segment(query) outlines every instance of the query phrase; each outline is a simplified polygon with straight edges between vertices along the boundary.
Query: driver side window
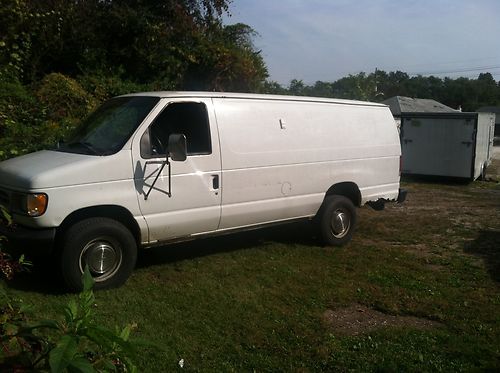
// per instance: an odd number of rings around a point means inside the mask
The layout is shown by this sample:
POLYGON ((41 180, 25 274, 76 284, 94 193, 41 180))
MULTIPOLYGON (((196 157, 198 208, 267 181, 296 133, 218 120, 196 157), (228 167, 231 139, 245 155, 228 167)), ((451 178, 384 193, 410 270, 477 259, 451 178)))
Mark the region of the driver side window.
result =
POLYGON ((157 117, 151 125, 149 129, 149 145, 145 142, 141 142, 141 155, 146 158, 164 157, 167 153, 168 139, 171 134, 183 134, 186 136, 187 150, 187 155, 198 155, 211 154, 211 145, 210 132, 207 111, 205 105, 201 103, 186 102, 182 103, 173 103, 168 105, 157 117), (143 149, 147 147, 150 149, 143 149))

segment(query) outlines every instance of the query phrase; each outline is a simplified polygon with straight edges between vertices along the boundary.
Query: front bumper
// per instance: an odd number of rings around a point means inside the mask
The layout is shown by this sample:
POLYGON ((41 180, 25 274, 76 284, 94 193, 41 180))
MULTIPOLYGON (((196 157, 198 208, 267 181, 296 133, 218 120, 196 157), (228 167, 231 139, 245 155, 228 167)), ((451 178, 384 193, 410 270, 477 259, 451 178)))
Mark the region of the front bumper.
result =
POLYGON ((24 253, 40 254, 41 255, 48 254, 53 250, 56 233, 56 229, 54 228, 37 229, 18 225, 11 226, 7 226, 1 223, 0 224, 0 236, 5 236, 7 240, 7 246, 17 251, 24 253))

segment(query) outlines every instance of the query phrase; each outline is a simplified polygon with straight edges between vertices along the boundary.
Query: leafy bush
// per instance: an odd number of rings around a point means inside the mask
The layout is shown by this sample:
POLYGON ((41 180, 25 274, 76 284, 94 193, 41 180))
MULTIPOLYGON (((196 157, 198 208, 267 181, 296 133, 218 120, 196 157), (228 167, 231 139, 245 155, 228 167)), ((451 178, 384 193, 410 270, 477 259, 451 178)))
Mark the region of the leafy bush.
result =
POLYGON ((81 87, 77 81, 61 74, 48 74, 38 85, 35 91, 29 86, 24 86, 15 78, 6 78, 0 79, 0 160, 45 148, 54 144, 65 137, 94 107, 97 101, 81 87))
POLYGON ((0 321, 0 368, 15 371, 38 370, 56 372, 74 371, 87 372, 104 371, 137 372, 136 366, 133 362, 138 344, 129 340, 130 334, 134 326, 130 325, 120 330, 113 331, 95 323, 93 319, 93 308, 96 301, 92 290, 93 280, 87 267, 83 276, 84 289, 77 298, 69 301, 62 311, 64 316, 62 320, 45 320, 31 325, 26 315, 28 307, 21 301, 13 299, 4 288, 0 287, 1 314, 0 321))
POLYGON ((25 0, 0 0, 0 18, 2 21, 0 24, 0 64, 3 68, 0 68, 0 77, 6 74, 8 69, 8 76, 21 76, 23 71, 23 64, 29 53, 31 45, 29 33, 22 30, 22 26, 26 21, 28 17, 25 0))
MULTIPOLYGON (((8 280, 12 279, 16 273, 21 272, 27 269, 32 264, 25 260, 23 255, 17 260, 13 260, 12 256, 8 253, 4 251, 3 243, 6 237, 0 236, 0 273, 8 280)), ((0 224, 10 226, 13 224, 10 215, 7 210, 3 205, 0 205, 0 224)))
POLYGON ((138 84, 122 78, 123 72, 120 68, 118 72, 109 72, 97 71, 83 75, 78 78, 79 83, 83 86, 85 90, 91 94, 97 102, 101 102, 115 96, 131 93, 151 90, 150 86, 146 84, 138 84))
MULTIPOLYGON (((48 371, 54 372, 75 371, 86 372, 105 371, 136 372, 137 370, 133 362, 139 342, 130 342, 129 337, 134 325, 129 325, 121 330, 110 330, 95 323, 93 319, 93 311, 95 299, 92 289, 94 281, 87 267, 83 276, 84 289, 77 298, 69 301, 62 311, 62 320, 46 320, 31 324, 28 317, 29 307, 21 300, 13 298, 5 288, 4 283, 0 282, 0 371, 48 371)), ((25 269, 30 263, 25 261, 23 256, 17 261, 12 260, 11 256, 3 251, 2 242, 4 238, 0 237, 0 273, 9 281, 16 273, 25 269)), ((0 205, 0 213, 5 219, 5 224, 12 224, 11 219, 5 208, 0 205)))
POLYGON ((46 107, 47 113, 47 117, 50 121, 57 122, 64 120, 80 120, 87 116, 91 110, 95 107, 96 103, 95 99, 83 89, 81 85, 75 80, 62 74, 56 73, 52 73, 44 77, 35 93, 40 103, 46 107))
POLYGON ((12 76, 0 76, 0 160, 20 155, 52 146, 60 140, 65 138, 81 120, 85 118, 98 103, 113 96, 134 92, 149 90, 149 86, 136 84, 132 82, 121 79, 118 73, 107 76, 101 72, 82 76, 80 81, 92 94, 88 93, 78 81, 58 73, 53 73, 48 75, 32 89, 28 86, 22 85, 18 79, 12 76))
MULTIPOLYGON (((8 253, 4 251, 0 244, 0 271, 4 277, 8 280, 12 279, 16 273, 21 272, 31 265, 31 263, 26 261, 23 255, 17 260, 13 260, 12 256, 8 253)), ((0 237, 0 241, 4 238, 0 237)))
POLYGON ((46 119, 37 129, 36 136, 41 147, 46 147, 52 145, 66 137, 80 121, 86 117, 94 108, 97 104, 97 100, 91 95, 75 80, 62 74, 56 73, 52 73, 44 77, 44 78, 39 84, 35 94, 46 115, 46 119))
POLYGON ((28 87, 23 86, 16 78, 6 79, 8 78, 0 79, 0 159, 2 159, 20 154, 32 150, 37 141, 34 141, 36 128, 44 122, 45 115, 36 97, 29 93, 28 87))

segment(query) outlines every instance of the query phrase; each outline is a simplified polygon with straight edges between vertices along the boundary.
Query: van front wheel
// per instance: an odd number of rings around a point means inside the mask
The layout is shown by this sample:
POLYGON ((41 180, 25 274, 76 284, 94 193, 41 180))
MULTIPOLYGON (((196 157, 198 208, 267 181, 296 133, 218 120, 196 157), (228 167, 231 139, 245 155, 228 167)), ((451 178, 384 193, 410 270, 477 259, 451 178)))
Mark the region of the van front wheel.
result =
POLYGON ((122 224, 112 219, 106 218, 89 218, 76 223, 65 232, 62 242, 61 261, 61 271, 66 284, 70 290, 79 291, 83 288, 81 277, 87 265, 95 282, 94 289, 101 289, 117 287, 123 284, 130 275, 135 265, 137 256, 137 246, 134 238, 130 231, 122 224))
POLYGON ((351 200, 343 196, 337 195, 333 195, 325 198, 320 211, 320 222, 319 220, 321 235, 323 240, 326 245, 337 246, 342 246, 351 240, 356 220, 356 210, 351 200))

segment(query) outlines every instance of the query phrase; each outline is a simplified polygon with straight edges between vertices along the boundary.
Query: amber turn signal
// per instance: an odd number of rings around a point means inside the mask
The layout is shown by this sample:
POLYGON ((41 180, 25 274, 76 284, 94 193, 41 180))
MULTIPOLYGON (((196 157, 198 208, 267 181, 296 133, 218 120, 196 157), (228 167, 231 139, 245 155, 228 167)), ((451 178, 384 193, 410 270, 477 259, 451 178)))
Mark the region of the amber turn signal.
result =
POLYGON ((35 194, 28 194, 26 197, 26 213, 30 216, 35 217, 40 216, 44 214, 46 210, 48 201, 48 196, 44 193, 39 193, 35 194))

